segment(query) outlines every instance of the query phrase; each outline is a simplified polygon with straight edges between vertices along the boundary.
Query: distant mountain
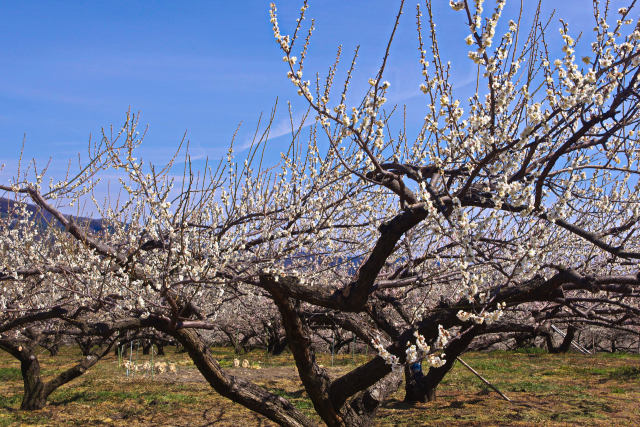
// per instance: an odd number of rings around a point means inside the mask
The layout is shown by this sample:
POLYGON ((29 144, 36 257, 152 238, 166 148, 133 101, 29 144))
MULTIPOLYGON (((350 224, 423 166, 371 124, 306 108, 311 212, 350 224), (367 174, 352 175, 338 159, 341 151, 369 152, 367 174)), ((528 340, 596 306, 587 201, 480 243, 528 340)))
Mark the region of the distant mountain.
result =
MULTIPOLYGON (((52 216, 49 212, 43 210, 39 207, 35 205, 27 203, 26 205, 27 211, 32 214, 39 225, 43 227, 47 227, 53 225, 57 227, 61 227, 59 221, 52 216)), ((84 217, 77 217, 69 215, 65 215, 65 217, 70 218, 77 224, 88 228, 88 230, 94 233, 98 233, 104 231, 106 228, 102 219, 95 219, 84 217)), ((2 197, 0 197, 0 218, 7 218, 16 205, 24 205, 24 203, 2 197)))

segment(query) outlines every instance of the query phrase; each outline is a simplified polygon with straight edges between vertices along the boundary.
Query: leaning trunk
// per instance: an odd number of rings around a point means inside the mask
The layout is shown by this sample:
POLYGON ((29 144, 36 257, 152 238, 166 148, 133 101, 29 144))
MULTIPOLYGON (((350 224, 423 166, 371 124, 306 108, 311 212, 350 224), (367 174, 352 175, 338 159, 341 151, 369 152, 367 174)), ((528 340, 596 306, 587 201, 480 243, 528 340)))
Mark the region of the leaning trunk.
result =
POLYGON ((571 345, 575 337, 575 336, 577 329, 574 325, 569 325, 565 336, 560 346, 557 350, 557 352, 561 353, 565 353, 569 351, 571 347, 571 345))
POLYGON ((265 416, 281 425, 295 427, 310 426, 315 424, 303 414, 288 401, 247 380, 229 375, 223 371, 218 363, 213 357, 208 347, 195 331, 187 329, 175 329, 170 325, 159 321, 155 326, 158 330, 173 336, 189 354, 196 367, 213 388, 220 394, 229 399, 265 416))
POLYGON ((547 334, 545 337, 548 350, 551 353, 565 353, 569 351, 573 340, 575 338, 575 334, 577 330, 574 325, 569 325, 565 336, 562 342, 558 347, 554 346, 553 341, 551 334, 547 334))
POLYGON ((41 378, 41 371, 39 362, 32 350, 26 347, 20 347, 23 349, 20 352, 21 371, 24 385, 24 393, 21 405, 21 410, 35 410, 42 409, 46 403, 45 386, 41 378))
POLYGON ((8 340, 0 339, 0 349, 4 350, 20 361, 24 388, 23 399, 20 408, 23 410, 35 410, 43 408, 46 403, 46 398, 45 385, 42 381, 40 364, 32 348, 25 343, 8 340))

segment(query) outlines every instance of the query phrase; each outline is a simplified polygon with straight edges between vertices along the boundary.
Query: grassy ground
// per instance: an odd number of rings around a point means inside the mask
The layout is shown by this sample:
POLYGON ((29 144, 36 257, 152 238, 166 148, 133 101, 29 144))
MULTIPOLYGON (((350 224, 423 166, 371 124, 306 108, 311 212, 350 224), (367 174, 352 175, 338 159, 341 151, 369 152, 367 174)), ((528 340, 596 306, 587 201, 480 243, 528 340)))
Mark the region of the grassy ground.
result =
MULTIPOLYGON (((504 401, 458 363, 438 390, 438 398, 435 402, 410 406, 402 403, 403 389, 399 390, 379 412, 378 425, 568 425, 640 425, 640 356, 623 354, 588 356, 575 354, 555 355, 527 351, 513 352, 470 353, 463 357, 467 362, 502 390, 513 402, 504 401)), ((6 353, 0 352, 0 426, 19 425, 120 425, 132 426, 175 425, 192 427, 210 425, 235 426, 274 425, 267 420, 217 395, 202 378, 186 355, 175 353, 169 348, 167 356, 154 360, 169 360, 177 363, 177 373, 128 376, 112 354, 80 378, 54 392, 45 408, 39 411, 25 412, 19 410, 22 388, 19 364, 6 353)), ((259 360, 261 369, 230 368, 234 375, 247 377, 294 402, 302 410, 314 418, 313 409, 297 377, 291 356, 266 357, 264 353, 256 351, 240 357, 248 359, 254 366, 259 360)), ((330 355, 319 355, 320 362, 329 369, 332 376, 338 376, 367 359, 366 355, 338 355, 332 364, 330 355)), ((50 358, 46 352, 40 356, 45 374, 53 374, 71 363, 78 353, 71 349, 63 349, 58 357, 50 358)), ((213 350, 222 366, 231 367, 235 356, 229 349, 218 348, 213 350)), ((150 359, 140 353, 136 359, 141 363, 150 359)))

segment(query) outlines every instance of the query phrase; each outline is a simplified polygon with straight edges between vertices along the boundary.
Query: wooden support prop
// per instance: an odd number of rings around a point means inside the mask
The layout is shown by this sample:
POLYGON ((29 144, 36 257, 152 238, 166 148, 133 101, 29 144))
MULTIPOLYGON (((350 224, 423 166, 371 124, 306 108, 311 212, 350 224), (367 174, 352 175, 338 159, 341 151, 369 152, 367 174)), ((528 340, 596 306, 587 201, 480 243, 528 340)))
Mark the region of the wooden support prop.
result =
POLYGON ((505 395, 496 387, 489 382, 489 381, 484 378, 476 371, 459 357, 457 357, 457 360, 479 378, 487 385, 493 389, 495 391, 505 400, 509 402, 511 402, 511 400, 505 395))
MULTIPOLYGON (((579 351, 584 354, 591 354, 587 349, 580 345, 576 343, 572 340, 571 345, 579 351)), ((566 337, 566 334, 559 329, 554 325, 551 325, 552 330, 553 330, 564 338, 566 337)), ((594 352, 595 354, 595 349, 594 352)))

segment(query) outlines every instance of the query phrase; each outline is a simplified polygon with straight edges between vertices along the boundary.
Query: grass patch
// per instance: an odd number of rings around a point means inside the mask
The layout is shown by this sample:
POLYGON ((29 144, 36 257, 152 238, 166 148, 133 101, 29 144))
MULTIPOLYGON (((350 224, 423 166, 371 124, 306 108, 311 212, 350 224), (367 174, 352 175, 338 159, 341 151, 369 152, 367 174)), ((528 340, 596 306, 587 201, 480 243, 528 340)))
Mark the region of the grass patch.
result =
POLYGON ((625 366, 616 368, 609 373, 609 378, 613 379, 625 381, 637 380, 640 379, 640 367, 625 366))
POLYGON ((609 352, 605 353, 598 353, 598 357, 600 358, 615 359, 640 359, 640 354, 636 353, 616 352, 612 353, 609 352))
POLYGON ((515 353, 526 354, 548 354, 547 350, 544 349, 539 347, 535 347, 531 346, 532 347, 522 347, 515 350, 514 351, 515 353))
POLYGON ((521 381, 509 384, 509 389, 510 391, 530 393, 545 393, 550 391, 554 388, 550 385, 539 381, 521 381))
POLYGON ((482 372, 488 375, 492 374, 497 376, 499 374, 511 373, 518 370, 518 366, 514 367, 511 361, 506 360, 502 359, 490 359, 478 360, 474 361, 473 368, 482 372))
POLYGON ((0 369, 0 381, 21 380, 22 378, 21 369, 17 368, 5 367, 1 368, 0 369))
MULTIPOLYGON (((640 370, 636 356, 618 355, 549 354, 543 351, 522 349, 516 352, 502 351, 464 354, 463 359, 512 399, 511 404, 502 400, 462 365, 457 363, 438 388, 436 401, 422 404, 408 405, 403 402, 404 390, 402 386, 382 407, 374 424, 382 426, 401 425, 555 425, 591 425, 601 423, 616 414, 615 424, 633 425, 637 420, 637 403, 640 398, 640 370)), ((139 374, 127 377, 117 358, 110 354, 84 375, 54 392, 45 408, 39 411, 26 412, 18 410, 22 395, 22 381, 18 364, 8 355, 0 353, 0 427, 12 425, 126 425, 131 427, 174 424, 189 425, 273 426, 268 420, 217 394, 202 377, 186 354, 167 348, 167 355, 153 359, 177 363, 178 373, 157 375, 153 378, 139 374)), ((237 355, 229 348, 211 348, 214 357, 234 376, 247 378, 285 398, 316 422, 320 422, 295 370, 292 355, 287 352, 277 356, 270 356, 260 349, 237 355), (233 369, 234 358, 247 359, 252 366, 260 362, 262 369, 233 369)), ((331 354, 317 354, 318 363, 324 365, 333 379, 370 359, 373 354, 335 354, 331 366, 331 354)), ((42 368, 54 373, 78 361, 79 353, 74 348, 63 348, 57 357, 41 356, 42 368)), ((150 359, 134 349, 133 360, 140 363, 150 359)))
POLYGON ((0 394, 0 407, 13 407, 20 403, 23 397, 19 394, 8 395, 4 394, 0 394))
POLYGON ((313 411, 313 405, 311 401, 307 398, 306 394, 303 389, 293 392, 289 392, 283 389, 279 388, 270 390, 271 392, 291 401, 297 408, 305 412, 313 411))

